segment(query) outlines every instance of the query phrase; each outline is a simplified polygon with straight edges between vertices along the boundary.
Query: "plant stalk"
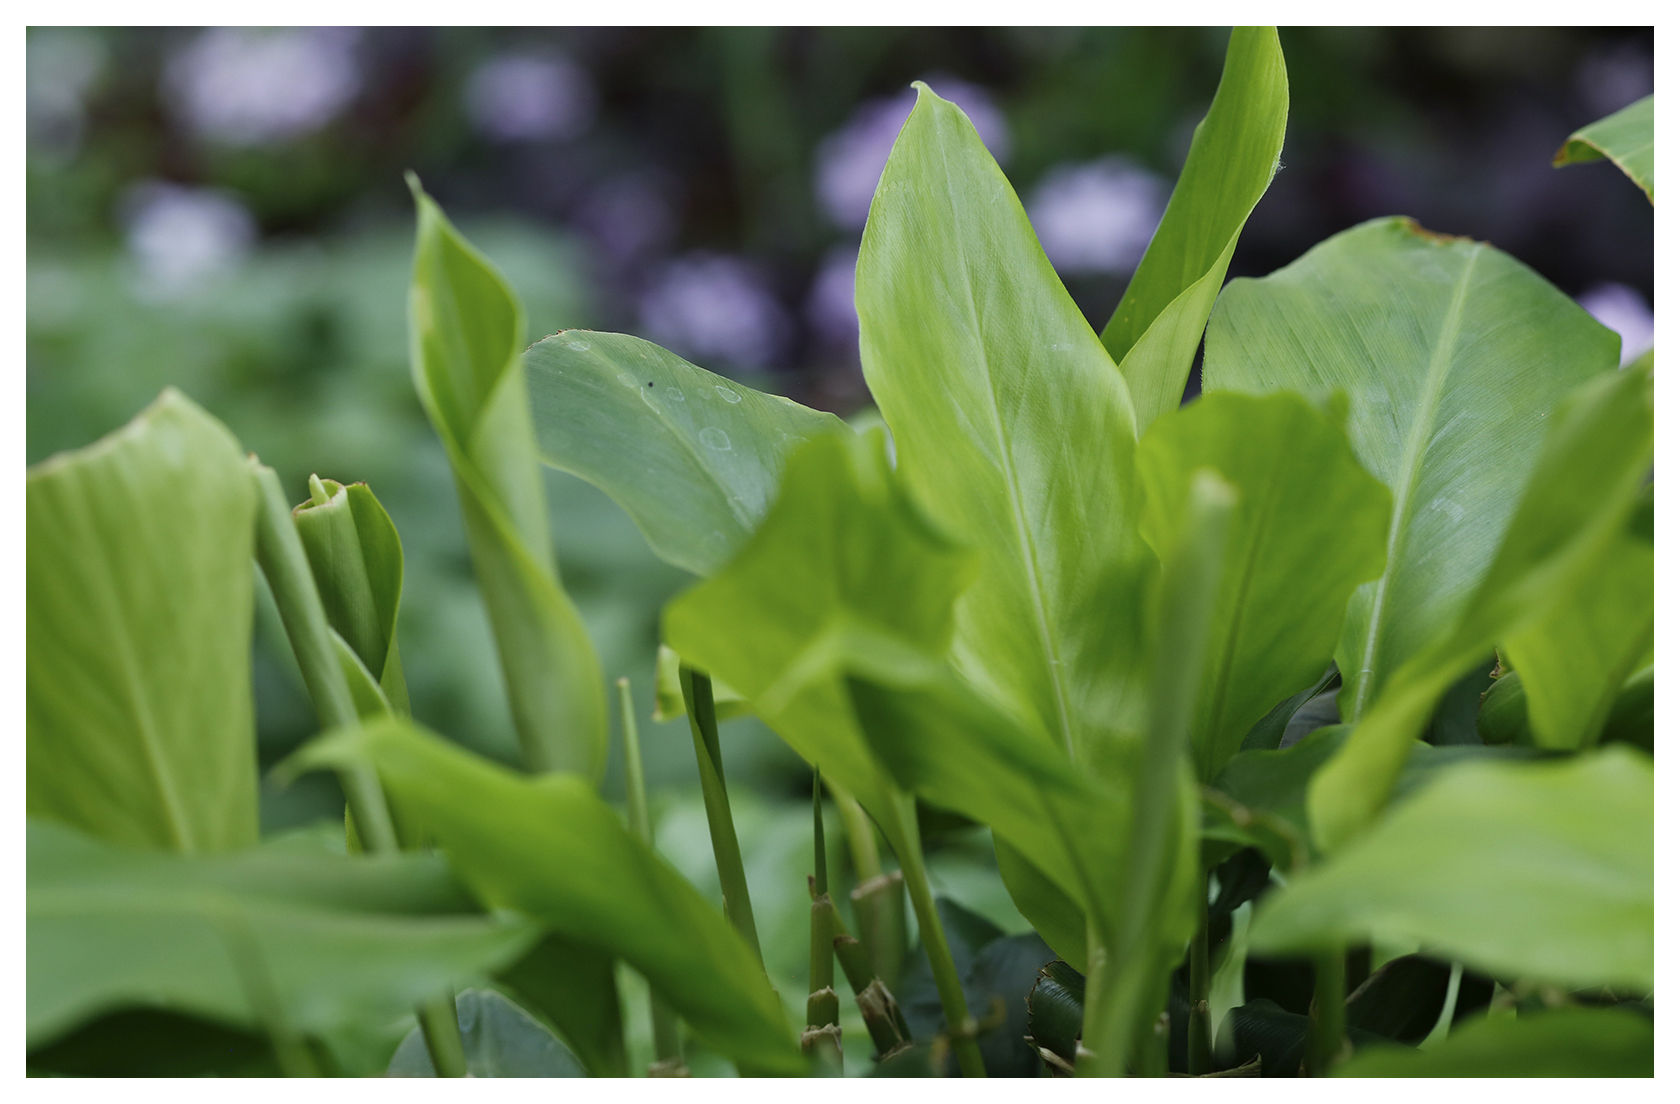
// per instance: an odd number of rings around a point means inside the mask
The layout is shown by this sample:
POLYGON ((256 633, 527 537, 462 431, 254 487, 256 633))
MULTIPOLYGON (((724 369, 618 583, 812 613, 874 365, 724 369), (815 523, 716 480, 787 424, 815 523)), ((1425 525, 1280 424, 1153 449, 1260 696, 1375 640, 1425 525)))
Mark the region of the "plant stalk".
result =
MULTIPOLYGON (((647 806, 645 779, 630 681, 626 676, 616 679, 625 751, 626 795, 631 832, 652 850, 654 844, 647 806)), ((685 1076, 687 1072, 682 1060, 680 1034, 675 1013, 650 987, 649 1002, 654 1041, 655 1065, 661 1065, 663 1076, 685 1076)))
POLYGON ((751 946, 762 967, 763 961, 737 836, 731 814, 725 782, 710 677, 683 664, 678 673, 695 748, 705 806, 726 916, 751 946))
MULTIPOLYGON (((323 730, 358 725, 359 721, 350 689, 332 642, 326 614, 290 508, 275 471, 252 457, 250 461, 260 491, 256 551, 323 730)), ((366 766, 337 772, 359 840, 368 852, 390 854, 400 850, 396 830, 376 773, 366 766)), ((464 1053, 459 1034, 453 992, 426 1002, 416 1011, 434 1068, 439 1077, 465 1077, 464 1053)))
POLYGON ((834 989, 834 910, 828 892, 828 878, 820 770, 813 770, 813 830, 815 873, 809 882, 812 895, 809 980, 806 1029, 801 1036, 801 1047, 807 1055, 819 1056, 820 1063, 838 1073, 843 1072, 838 996, 834 989))
POLYGON ((1205 872, 1201 880, 1199 924, 1190 944, 1189 967, 1190 1003, 1187 1046, 1188 1073, 1196 1077, 1211 1072, 1211 1051, 1212 1045, 1209 1000, 1210 979, 1209 947, 1208 880, 1205 872))
POLYGON ((976 1040, 977 1024, 968 1011, 960 980, 939 918, 925 870, 913 799, 900 797, 898 811, 907 847, 899 859, 945 1016, 953 1049, 963 1076, 973 1078, 987 1076, 976 1040))
POLYGON ((1315 958, 1315 992, 1312 1010, 1312 1021, 1307 1059, 1308 1073, 1313 1076, 1325 1076, 1331 1067, 1343 1058, 1348 1047, 1345 1029, 1346 975, 1345 949, 1338 945, 1315 958))
POLYGON ((897 984, 908 952, 903 881, 900 871, 883 872, 874 825, 855 797, 829 779, 825 784, 834 800, 845 827, 857 882, 850 894, 859 931, 857 936, 872 959, 874 974, 889 986, 897 984))

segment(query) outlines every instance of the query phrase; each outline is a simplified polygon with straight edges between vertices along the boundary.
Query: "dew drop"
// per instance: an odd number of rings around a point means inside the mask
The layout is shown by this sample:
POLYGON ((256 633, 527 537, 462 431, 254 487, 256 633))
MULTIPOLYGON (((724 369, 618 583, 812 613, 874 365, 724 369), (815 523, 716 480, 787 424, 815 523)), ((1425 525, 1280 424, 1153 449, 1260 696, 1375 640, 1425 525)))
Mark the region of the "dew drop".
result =
POLYGON ((617 377, 618 381, 624 386, 634 388, 638 388, 639 384, 631 374, 620 372, 617 377))
POLYGON ((716 389, 726 402, 733 404, 738 404, 741 400, 741 396, 736 392, 728 388, 721 385, 715 385, 716 389))
POLYGON ((666 395, 668 399, 674 402, 686 402, 685 394, 678 388, 674 386, 670 386, 666 388, 666 395))
POLYGON ((566 343, 566 348, 578 351, 588 351, 590 347, 589 343, 582 341, 570 341, 566 343))
POLYGON ((700 441, 709 448, 720 451, 731 451, 731 442, 726 432, 716 427, 705 427, 700 431, 699 436, 700 441))

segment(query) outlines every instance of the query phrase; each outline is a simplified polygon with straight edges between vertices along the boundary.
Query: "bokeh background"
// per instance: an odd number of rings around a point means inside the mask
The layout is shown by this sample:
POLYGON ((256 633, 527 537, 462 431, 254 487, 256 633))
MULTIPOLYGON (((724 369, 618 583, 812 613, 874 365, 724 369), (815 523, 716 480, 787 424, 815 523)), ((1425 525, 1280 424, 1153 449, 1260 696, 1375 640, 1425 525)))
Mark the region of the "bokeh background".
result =
MULTIPOLYGON (((444 458, 413 394, 406 363, 405 308, 412 211, 401 173, 410 168, 513 283, 529 308, 532 338, 573 325, 633 332, 752 385, 848 416, 866 405, 850 292, 856 251, 874 185, 920 78, 964 108, 1016 187, 1058 273, 1099 329, 1147 244, 1220 71, 1225 29, 35 29, 28 34, 27 452, 31 462, 110 432, 173 383, 220 417, 304 499, 307 474, 369 482, 397 522, 408 559, 400 638, 417 719, 476 750, 512 763, 518 753, 444 458)), ((1555 171, 1549 158, 1570 132, 1652 91, 1651 29, 1284 29, 1292 107, 1282 169, 1248 224, 1230 275, 1265 275, 1330 235, 1373 216, 1411 214, 1432 230, 1486 239, 1529 264, 1623 335, 1626 358, 1652 344, 1652 207, 1607 163, 1555 171)), ((548 472, 559 565, 611 675, 635 680, 660 848, 700 885, 716 887, 687 726, 648 724, 659 607, 688 580, 653 558, 624 514, 585 483, 548 472)), ((726 725, 725 754, 770 968, 785 993, 803 991, 810 780, 804 765, 754 720, 726 725)), ((254 654, 261 758, 267 767, 314 731, 313 717, 267 597, 261 596, 254 654)), ((1013 932, 1026 929, 992 872, 985 832, 939 817, 927 825, 935 886, 1013 932)), ((263 792, 265 829, 275 830, 338 812, 332 781, 320 776, 263 792)), ((623 792, 616 747, 608 796, 623 792)))

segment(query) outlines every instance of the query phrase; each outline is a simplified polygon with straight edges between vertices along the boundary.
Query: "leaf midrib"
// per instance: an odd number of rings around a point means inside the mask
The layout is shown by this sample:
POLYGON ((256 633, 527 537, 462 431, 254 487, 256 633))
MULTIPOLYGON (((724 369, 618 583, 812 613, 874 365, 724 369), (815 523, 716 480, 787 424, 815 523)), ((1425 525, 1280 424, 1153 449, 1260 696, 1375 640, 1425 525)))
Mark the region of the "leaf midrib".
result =
MULTIPOLYGON (((1027 570, 1036 628, 1047 660, 1063 746, 1070 759, 1075 758, 1075 748, 1063 678, 1064 664, 1050 629, 1046 599, 1035 546, 1027 529, 1021 492, 1007 440, 1003 431, 991 363, 981 331, 965 236, 958 233, 955 237, 966 302, 977 339, 978 358, 986 383, 987 410, 996 437, 1018 546, 1027 570)), ((952 172, 942 125, 938 145, 953 222, 960 222, 962 208, 954 194, 952 172)))
POLYGON ((1402 461, 1401 478, 1394 487, 1395 503, 1385 550, 1385 569, 1377 581, 1367 634, 1357 673, 1351 721, 1359 721, 1369 700, 1374 674, 1373 658, 1382 629, 1390 582, 1396 569, 1396 554, 1410 523, 1428 435, 1435 423, 1441 396, 1458 340, 1472 272, 1485 247, 1475 242, 1467 256, 1438 336, 1426 377, 1426 389, 1410 431, 1402 461))

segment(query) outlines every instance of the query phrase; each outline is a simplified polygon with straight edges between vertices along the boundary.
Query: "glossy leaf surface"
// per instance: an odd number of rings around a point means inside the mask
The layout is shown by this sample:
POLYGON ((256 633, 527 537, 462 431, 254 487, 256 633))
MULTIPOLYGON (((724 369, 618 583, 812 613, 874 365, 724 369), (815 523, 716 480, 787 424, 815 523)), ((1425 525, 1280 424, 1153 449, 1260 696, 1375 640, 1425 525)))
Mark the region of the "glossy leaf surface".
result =
POLYGON ((1330 663, 1352 590, 1381 573, 1390 502, 1387 489, 1359 465, 1339 424, 1298 396, 1215 393, 1155 422, 1139 444, 1136 466, 1146 495, 1142 534, 1158 552, 1166 550, 1179 538, 1194 473, 1211 467, 1238 491, 1220 587, 1210 621, 1207 662, 1195 700, 1189 739, 1200 779, 1209 782, 1279 699, 1310 682, 1330 663))
MULTIPOLYGON (((479 1078, 494 1077, 587 1077, 584 1067, 559 1038, 519 1006, 494 990, 470 989, 455 996, 455 1006, 468 1076, 479 1078)), ((435 1069, 418 1026, 400 1044, 385 1075, 389 1077, 436 1077, 435 1069)))
POLYGON ((1567 1007, 1472 1023, 1451 1034, 1436 1047, 1426 1051, 1400 1047, 1372 1047, 1333 1071, 1337 1077, 1652 1077, 1654 1070, 1654 1033, 1652 1020, 1633 1011, 1567 1007))
POLYGON ((1102 340, 1130 387, 1140 428, 1179 406, 1193 359, 1243 227, 1277 170, 1288 115, 1288 79, 1275 27, 1237 27, 1231 32, 1221 81, 1207 116, 1196 126, 1188 156, 1161 222, 1111 319, 1103 329, 1102 340))
POLYGON ((1608 158, 1644 191, 1654 204, 1654 96, 1647 96, 1625 108, 1578 131, 1567 140, 1554 157, 1553 164, 1558 167, 1608 158))
POLYGON ((698 367, 649 342, 621 334, 570 329, 545 338, 527 350, 526 361, 537 445, 544 462, 583 478, 603 490, 630 514, 655 553, 667 562, 705 578, 719 569, 744 543, 771 505, 789 452, 811 436, 848 430, 837 417, 755 390, 698 367))
POLYGON ((980 688, 1031 715, 1066 753, 1140 732, 1147 695, 1141 586, 1154 565, 1137 538, 1131 464, 1136 422, 1127 386, 1046 259, 1012 188, 961 111, 923 86, 880 180, 865 232, 856 275, 864 375, 894 438, 900 473, 938 524, 979 553, 979 578, 958 602, 955 656, 959 670, 980 688))
POLYGON ((256 491, 238 444, 221 424, 172 388, 127 426, 86 449, 59 455, 30 470, 27 477, 27 813, 68 823, 119 844, 196 853, 234 850, 254 843, 257 835, 257 769, 251 691, 252 554, 256 491))
POLYGON ((420 856, 353 858, 330 854, 314 839, 281 841, 227 856, 179 857, 121 851, 49 823, 31 822, 28 847, 28 1037, 32 1047, 99 1013, 127 1006, 162 1006, 248 1028, 328 1039, 374 1033, 445 988, 473 982, 520 953, 539 933, 528 920, 479 914, 439 859, 420 856))
POLYGON ((371 763, 388 793, 424 823, 459 875, 488 907, 520 910, 570 940, 618 955, 643 974, 707 1045, 758 1072, 796 1074, 804 1067, 782 1008, 754 954, 717 909, 625 826, 587 781, 567 773, 526 779, 405 723, 390 721, 320 740, 297 754, 294 761, 303 768, 371 763))
POLYGON ((1205 390, 1294 391, 1319 398, 1339 389, 1349 397, 1348 431, 1356 455, 1394 494, 1384 572, 1355 593, 1335 657, 1344 679, 1342 716, 1360 719, 1397 668, 1452 624, 1483 577, 1535 463, 1554 404, 1586 379, 1617 367, 1617 337, 1530 269, 1486 244, 1428 233, 1407 219, 1379 219, 1338 234, 1266 279, 1232 281, 1210 320, 1204 369, 1205 390))
POLYGON ((1456 622, 1398 670, 1335 760, 1311 781, 1307 803, 1315 838, 1326 850, 1340 845, 1376 818, 1413 744, 1443 694, 1501 641, 1519 632, 1555 602, 1585 586, 1603 569, 1605 556, 1625 536, 1643 497, 1653 451, 1652 381, 1648 371, 1633 368, 1596 377, 1551 413, 1546 441, 1493 562, 1456 622))
POLYGON ((597 781, 605 767, 607 735, 605 696, 598 659, 578 611, 561 587, 551 547, 543 486, 525 382, 523 309, 506 283, 485 258, 458 234, 440 210, 411 177, 419 218, 410 304, 410 357, 415 386, 453 467, 475 570, 496 641, 514 720, 529 770, 569 771, 597 781))
POLYGON ((1538 978, 1567 986, 1612 985, 1648 990, 1653 980, 1653 799, 1651 762, 1639 753, 1615 746, 1583 757, 1548 763, 1470 763, 1446 770, 1363 836, 1261 903, 1249 931, 1250 946, 1261 953, 1296 954, 1368 940, 1420 943, 1426 951, 1468 963, 1487 974, 1538 978))

